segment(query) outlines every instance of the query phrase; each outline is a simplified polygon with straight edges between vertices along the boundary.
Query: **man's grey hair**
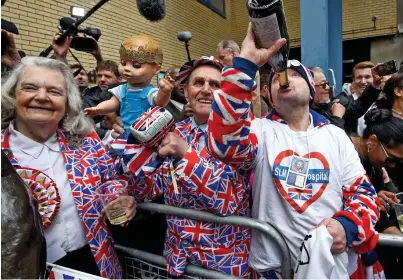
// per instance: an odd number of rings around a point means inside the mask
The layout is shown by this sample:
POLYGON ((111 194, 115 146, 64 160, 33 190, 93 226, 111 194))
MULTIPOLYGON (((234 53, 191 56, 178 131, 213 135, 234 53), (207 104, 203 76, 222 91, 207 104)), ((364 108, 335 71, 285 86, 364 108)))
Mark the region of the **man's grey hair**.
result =
POLYGON ((224 40, 220 41, 217 47, 217 51, 220 48, 225 49, 223 50, 233 51, 237 54, 241 53, 240 52, 240 48, 236 42, 232 40, 224 40))
POLYGON ((309 67, 309 69, 313 72, 320 72, 324 74, 323 68, 322 70, 320 67, 309 67))
POLYGON ((16 112, 15 108, 16 104, 16 87, 22 73, 27 69, 31 67, 41 67, 60 72, 64 78, 67 96, 66 113, 65 115, 59 124, 59 128, 72 134, 83 135, 90 133, 94 128, 92 123, 84 114, 82 107, 82 99, 71 70, 67 65, 60 61, 54 59, 39 57, 24 57, 18 65, 10 72, 8 77, 6 77, 1 89, 2 129, 7 128, 12 121, 16 118, 16 112))

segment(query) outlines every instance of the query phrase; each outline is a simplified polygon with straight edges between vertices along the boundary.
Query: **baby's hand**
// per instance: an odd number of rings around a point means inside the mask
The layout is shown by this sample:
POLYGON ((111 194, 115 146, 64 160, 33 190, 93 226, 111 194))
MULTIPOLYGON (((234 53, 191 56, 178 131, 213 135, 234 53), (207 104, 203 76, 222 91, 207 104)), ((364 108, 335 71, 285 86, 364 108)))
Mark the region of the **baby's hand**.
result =
POLYGON ((161 80, 159 84, 160 90, 161 91, 164 93, 169 94, 171 93, 173 89, 175 84, 175 81, 168 73, 163 80, 161 80))
POLYGON ((92 107, 84 109, 84 114, 87 116, 93 116, 102 115, 101 110, 96 107, 92 107))

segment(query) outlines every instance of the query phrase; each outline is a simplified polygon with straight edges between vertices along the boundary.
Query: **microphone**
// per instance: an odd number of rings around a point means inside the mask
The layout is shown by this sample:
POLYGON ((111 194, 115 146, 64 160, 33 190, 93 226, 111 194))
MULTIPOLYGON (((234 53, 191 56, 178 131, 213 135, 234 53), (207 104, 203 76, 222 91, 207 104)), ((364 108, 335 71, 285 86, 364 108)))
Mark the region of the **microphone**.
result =
POLYGON ((165 16, 165 0, 136 0, 137 4, 137 7, 141 15, 151 22, 157 22, 162 20, 165 16))
POLYGON ((188 31, 183 31, 185 32, 178 32, 177 36, 178 40, 183 42, 190 41, 192 38, 192 33, 188 31))
POLYGON ((74 19, 68 17, 64 17, 60 19, 59 24, 62 30, 66 30, 76 22, 74 19))
POLYGON ((177 33, 177 37, 179 41, 185 42, 185 46, 187 54, 188 60, 189 63, 191 60, 189 48, 189 42, 192 38, 192 33, 188 31, 182 31, 184 32, 179 32, 177 33))

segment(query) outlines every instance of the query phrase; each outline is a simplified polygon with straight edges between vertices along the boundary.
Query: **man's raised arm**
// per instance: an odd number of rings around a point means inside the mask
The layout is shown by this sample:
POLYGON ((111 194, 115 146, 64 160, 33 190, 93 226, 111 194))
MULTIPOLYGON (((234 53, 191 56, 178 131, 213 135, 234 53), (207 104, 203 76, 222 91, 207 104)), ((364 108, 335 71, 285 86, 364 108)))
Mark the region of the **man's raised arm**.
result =
POLYGON ((258 143, 256 135, 250 132, 251 122, 253 118, 250 108, 252 97, 251 93, 255 86, 254 78, 259 67, 268 61, 269 57, 277 52, 286 41, 283 39, 278 40, 270 49, 257 49, 254 39, 254 35, 250 25, 247 34, 242 45, 240 56, 233 59, 233 67, 228 67, 224 68, 222 73, 220 89, 214 93, 214 100, 208 123, 208 141, 207 145, 211 154, 221 159, 226 163, 248 169, 252 166, 257 153, 257 145, 258 143))

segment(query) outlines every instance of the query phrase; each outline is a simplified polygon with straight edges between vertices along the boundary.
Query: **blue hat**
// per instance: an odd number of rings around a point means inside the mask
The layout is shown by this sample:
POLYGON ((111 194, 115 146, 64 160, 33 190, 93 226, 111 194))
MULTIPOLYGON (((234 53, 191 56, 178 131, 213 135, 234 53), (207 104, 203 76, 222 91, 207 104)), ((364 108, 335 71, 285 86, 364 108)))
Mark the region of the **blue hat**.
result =
MULTIPOLYGON (((312 71, 310 70, 297 60, 289 60, 288 63, 288 68, 294 69, 296 71, 304 78, 308 85, 310 90, 310 94, 313 100, 315 96, 315 85, 312 71)), ((270 72, 268 89, 269 91, 269 100, 272 106, 273 106, 273 104, 271 96, 271 89, 272 79, 275 73, 272 68, 272 71, 270 72)))

